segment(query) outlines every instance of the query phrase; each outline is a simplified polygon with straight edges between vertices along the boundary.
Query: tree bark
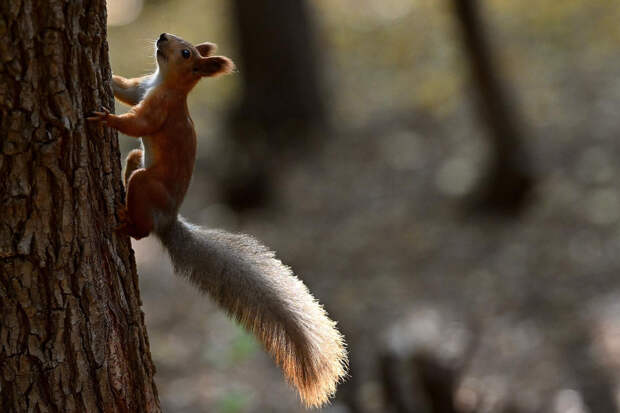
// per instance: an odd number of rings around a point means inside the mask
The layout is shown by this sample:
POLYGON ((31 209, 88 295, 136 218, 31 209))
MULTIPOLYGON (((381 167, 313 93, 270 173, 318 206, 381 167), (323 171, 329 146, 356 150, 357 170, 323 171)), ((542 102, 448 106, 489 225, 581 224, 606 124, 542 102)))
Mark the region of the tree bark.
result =
POLYGON ((90 110, 114 107, 110 85, 111 73, 107 54, 105 0, 67 1, 0 1, 0 196, 2 200, 0 219, 0 405, 3 412, 159 412, 160 408, 153 376, 154 372, 139 294, 135 262, 128 237, 114 234, 116 205, 123 201, 117 136, 112 129, 87 124, 83 116, 90 110))

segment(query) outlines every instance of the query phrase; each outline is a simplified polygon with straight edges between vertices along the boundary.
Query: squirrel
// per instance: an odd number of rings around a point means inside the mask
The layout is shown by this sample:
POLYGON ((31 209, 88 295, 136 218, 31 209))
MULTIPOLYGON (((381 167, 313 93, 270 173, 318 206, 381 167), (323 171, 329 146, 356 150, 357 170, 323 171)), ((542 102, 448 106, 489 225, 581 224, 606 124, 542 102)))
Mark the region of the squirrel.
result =
POLYGON ((120 224, 116 229, 138 240, 154 232, 168 252, 176 273, 187 278, 202 291, 208 293, 227 313, 255 335, 281 368, 288 382, 296 388, 303 403, 308 407, 318 407, 324 404, 335 394, 336 386, 346 376, 347 360, 344 338, 302 281, 267 248, 250 236, 203 228, 186 222, 178 213, 192 176, 196 153, 196 135, 185 98, 202 77, 211 77, 231 73, 235 65, 225 56, 212 56, 217 45, 207 42, 195 46, 172 34, 162 33, 156 41, 156 71, 150 75, 129 80, 113 74, 112 85, 115 98, 133 107, 126 114, 114 115, 106 108, 93 112, 87 119, 113 128, 127 135, 142 139, 142 148, 131 151, 126 160, 124 179, 127 194, 125 204, 118 207, 117 213, 120 224))

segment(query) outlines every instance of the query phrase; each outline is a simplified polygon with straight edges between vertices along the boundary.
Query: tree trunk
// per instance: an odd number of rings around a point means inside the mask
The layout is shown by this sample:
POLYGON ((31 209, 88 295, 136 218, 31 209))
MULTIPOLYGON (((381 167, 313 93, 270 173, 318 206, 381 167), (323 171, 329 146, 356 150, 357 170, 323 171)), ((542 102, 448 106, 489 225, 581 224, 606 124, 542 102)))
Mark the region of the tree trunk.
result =
POLYGON ((506 88, 500 79, 479 7, 479 0, 453 0, 455 14, 462 36, 463 45, 468 58, 474 83, 478 92, 480 113, 487 126, 492 158, 486 175, 476 194, 475 208, 505 214, 513 214, 520 211, 531 191, 534 181, 530 160, 525 152, 521 124, 506 88))
POLYGON ((123 200, 117 137, 111 129, 86 124, 84 114, 94 109, 114 107, 109 81, 111 76, 107 50, 105 1, 0 1, 0 194, 2 201, 0 220, 0 405, 3 412, 159 412, 160 408, 153 379, 154 369, 151 359, 139 294, 135 264, 128 237, 115 235, 115 206, 123 200))
POLYGON ((238 210, 260 206, 269 196, 270 179, 282 169, 284 163, 307 153, 319 136, 325 136, 326 119, 320 72, 321 61, 317 48, 313 17, 306 0, 263 0, 257 1, 233 0, 233 12, 240 53, 239 70, 242 80, 242 101, 231 117, 229 130, 232 142, 226 166, 220 175, 223 183, 224 197, 231 206, 238 210))

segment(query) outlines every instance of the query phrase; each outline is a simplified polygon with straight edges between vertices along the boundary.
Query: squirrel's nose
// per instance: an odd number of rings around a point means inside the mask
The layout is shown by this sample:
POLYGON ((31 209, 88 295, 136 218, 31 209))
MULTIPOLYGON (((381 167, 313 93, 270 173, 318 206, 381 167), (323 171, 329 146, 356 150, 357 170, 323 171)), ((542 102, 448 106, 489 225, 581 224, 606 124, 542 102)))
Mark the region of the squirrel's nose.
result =
POLYGON ((158 41, 165 41, 167 40, 166 35, 166 33, 162 33, 159 38, 158 41))

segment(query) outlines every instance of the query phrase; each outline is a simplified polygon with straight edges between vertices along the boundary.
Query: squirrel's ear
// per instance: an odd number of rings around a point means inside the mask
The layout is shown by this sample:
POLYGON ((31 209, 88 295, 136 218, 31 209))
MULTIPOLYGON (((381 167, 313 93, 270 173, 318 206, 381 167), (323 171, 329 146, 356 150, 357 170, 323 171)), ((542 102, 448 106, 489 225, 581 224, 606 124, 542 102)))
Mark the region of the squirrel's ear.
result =
POLYGON ((217 49, 217 45, 213 43, 207 42, 196 45, 195 47, 202 57, 208 57, 212 55, 215 51, 217 49))
POLYGON ((226 57, 222 56, 214 56, 210 57, 202 58, 198 66, 198 70, 201 74, 203 76, 211 77, 231 73, 234 69, 234 64, 231 60, 226 57))

